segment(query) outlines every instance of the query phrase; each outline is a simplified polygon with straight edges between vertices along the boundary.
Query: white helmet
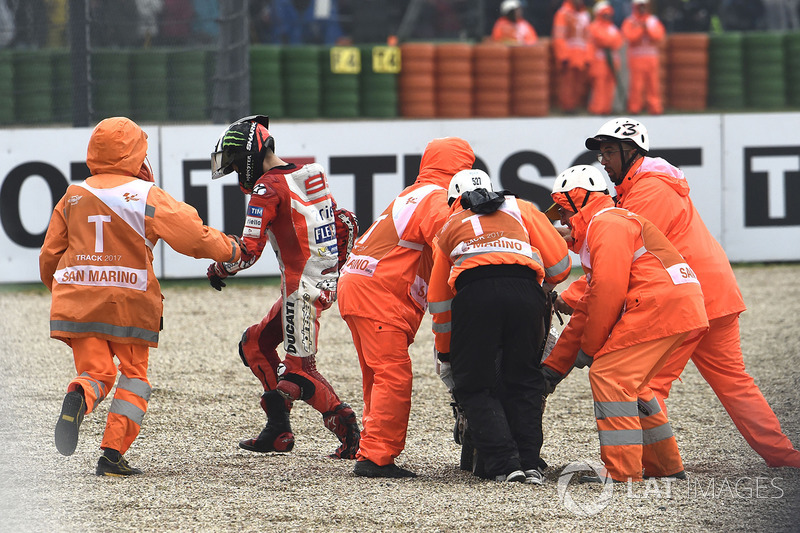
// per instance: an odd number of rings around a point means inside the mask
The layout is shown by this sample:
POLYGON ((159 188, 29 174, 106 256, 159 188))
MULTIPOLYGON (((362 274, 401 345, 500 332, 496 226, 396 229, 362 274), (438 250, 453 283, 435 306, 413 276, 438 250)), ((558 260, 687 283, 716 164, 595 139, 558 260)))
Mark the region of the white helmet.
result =
POLYGON ((554 183, 552 193, 564 193, 576 188, 581 188, 588 191, 609 192, 606 183, 601 173, 595 166, 589 165, 577 165, 567 169, 559 174, 554 183))
POLYGON ((451 180, 448 189, 448 205, 450 205, 465 192, 480 189, 484 189, 491 192, 493 188, 491 180, 487 173, 479 169, 466 169, 455 174, 451 180))
POLYGON ((609 12, 613 15, 614 10, 608 0, 601 0, 595 4, 592 10, 593 14, 596 16, 604 12, 609 12))
POLYGON ((645 155, 649 150, 649 136, 646 127, 640 122, 632 118, 626 117, 619 117, 611 120, 605 123, 598 131, 595 136, 586 139, 585 144, 586 148, 590 150, 600 150, 600 142, 606 142, 615 140, 633 142, 645 155))
POLYGON ((501 3, 500 10, 501 15, 506 15, 510 12, 518 8, 522 7, 520 0, 505 0, 501 3))
POLYGON ((551 195, 556 202, 545 211, 545 215, 552 221, 559 220, 558 206, 570 207, 570 210, 576 212, 587 203, 591 192, 609 193, 606 183, 601 173, 596 167, 589 165, 579 165, 568 168, 558 175, 554 183, 551 195), (569 193, 575 189, 585 190, 585 194, 569 193))

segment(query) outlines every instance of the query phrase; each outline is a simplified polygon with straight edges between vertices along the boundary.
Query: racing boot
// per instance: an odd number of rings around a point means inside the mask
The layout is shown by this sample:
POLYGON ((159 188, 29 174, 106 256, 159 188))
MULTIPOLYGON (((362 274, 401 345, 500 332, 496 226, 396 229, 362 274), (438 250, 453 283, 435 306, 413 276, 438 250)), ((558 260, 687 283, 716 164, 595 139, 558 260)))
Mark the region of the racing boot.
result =
POLYGON ((272 390, 264 393, 261 400, 262 405, 267 413, 267 421, 266 425, 257 438, 239 441, 239 447, 246 450, 264 453, 269 452, 290 452, 294 445, 294 436, 291 429, 289 417, 289 404, 277 390, 272 390))
POLYGON ((329 455, 330 458, 343 459, 355 459, 360 441, 360 431, 355 414, 351 407, 346 403, 340 403, 334 410, 323 414, 323 420, 325 427, 335 434, 340 441, 341 445, 329 455))

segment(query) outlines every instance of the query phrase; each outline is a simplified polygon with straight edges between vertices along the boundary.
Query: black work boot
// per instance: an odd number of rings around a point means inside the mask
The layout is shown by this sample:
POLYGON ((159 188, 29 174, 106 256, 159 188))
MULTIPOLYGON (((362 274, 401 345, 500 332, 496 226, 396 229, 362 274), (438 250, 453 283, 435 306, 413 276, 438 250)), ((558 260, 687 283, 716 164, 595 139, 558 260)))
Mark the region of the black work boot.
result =
POLYGON ((68 456, 73 454, 77 446, 80 426, 83 420, 86 409, 86 405, 82 388, 66 393, 62 406, 62 409, 56 424, 55 431, 55 442, 57 450, 63 455, 68 456))
POLYGON ((264 453, 269 452, 290 452, 294 445, 294 436, 291 429, 289 417, 289 408, 285 399, 277 390, 266 391, 262 396, 262 403, 267 412, 267 424, 257 438, 239 441, 239 447, 246 450, 264 453))

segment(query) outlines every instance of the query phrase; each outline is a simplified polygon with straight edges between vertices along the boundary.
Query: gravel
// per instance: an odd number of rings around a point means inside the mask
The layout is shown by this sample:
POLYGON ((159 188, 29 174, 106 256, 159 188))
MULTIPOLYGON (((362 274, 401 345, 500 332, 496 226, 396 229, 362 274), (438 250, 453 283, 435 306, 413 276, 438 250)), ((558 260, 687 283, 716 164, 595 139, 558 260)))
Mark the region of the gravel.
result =
MULTIPOLYGON (((314 409, 298 401, 291 412, 296 445, 289 454, 255 454, 238 449, 237 440, 257 435, 264 423, 258 381, 241 363, 236 348, 242 330, 262 317, 280 293, 274 280, 233 279, 221 294, 202 283, 165 283, 165 325, 159 348, 151 351, 150 375, 154 390, 141 432, 126 457, 145 474, 131 478, 97 478, 94 472, 110 399, 84 420, 76 453, 70 457, 59 456, 53 444, 53 428, 67 384, 74 374, 71 352, 65 344, 48 338, 49 293, 37 286, 0 287, 0 339, 0 531, 259 531, 275 529, 310 531, 457 531, 510 530, 541 531, 797 531, 800 523, 800 469, 770 468, 747 445, 704 380, 690 363, 667 404, 688 474, 689 480, 616 485, 609 494, 597 486, 569 483, 569 471, 579 463, 599 462, 599 448, 586 370, 574 371, 547 402, 543 455, 550 465, 544 487, 482 481, 458 469, 460 447, 453 442, 449 394, 432 369, 430 319, 426 317, 411 350, 415 373, 407 446, 397 463, 420 474, 416 479, 389 480, 356 478, 351 463, 325 457, 339 444, 314 409)), ((747 265, 734 268, 748 307, 741 320, 746 365, 794 443, 800 443, 800 368, 800 265, 747 265)), ((362 408, 360 372, 348 329, 334 307, 323 315, 317 366, 359 416, 362 408)))

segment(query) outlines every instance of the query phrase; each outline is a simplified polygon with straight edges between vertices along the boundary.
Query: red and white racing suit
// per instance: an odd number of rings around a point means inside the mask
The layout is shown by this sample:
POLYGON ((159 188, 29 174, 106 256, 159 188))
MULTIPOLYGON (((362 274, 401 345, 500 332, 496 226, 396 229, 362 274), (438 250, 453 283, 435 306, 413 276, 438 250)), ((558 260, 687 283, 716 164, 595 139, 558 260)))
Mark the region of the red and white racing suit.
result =
POLYGON ((265 391, 278 389, 291 400, 302 399, 324 415, 333 411, 341 402, 333 388, 317 370, 315 364, 319 327, 319 315, 335 301, 338 276, 338 253, 335 217, 336 206, 329 189, 323 167, 315 162, 301 167, 289 164, 271 169, 255 183, 248 206, 242 238, 249 252, 237 263, 225 263, 226 270, 231 273, 247 268, 257 261, 269 240, 276 254, 281 270, 281 297, 262 320, 245 330, 240 343, 240 354, 244 362, 261 382, 265 391), (276 350, 282 340, 286 356, 282 362, 276 350))

